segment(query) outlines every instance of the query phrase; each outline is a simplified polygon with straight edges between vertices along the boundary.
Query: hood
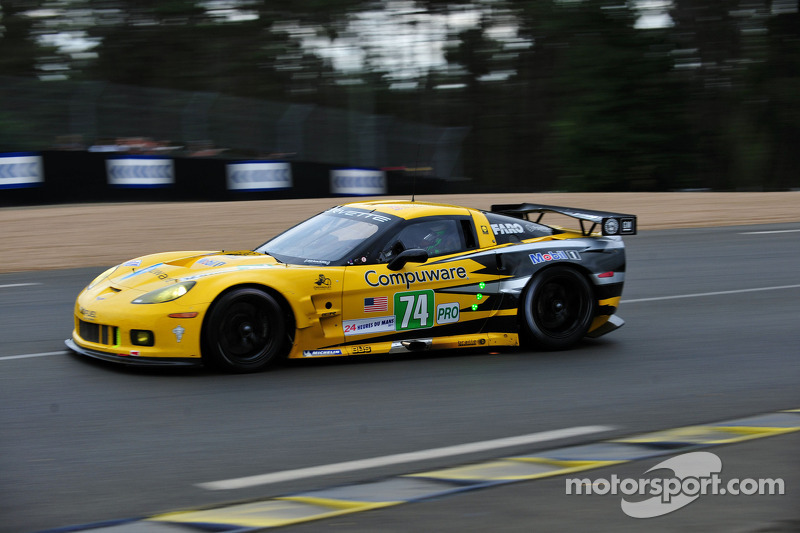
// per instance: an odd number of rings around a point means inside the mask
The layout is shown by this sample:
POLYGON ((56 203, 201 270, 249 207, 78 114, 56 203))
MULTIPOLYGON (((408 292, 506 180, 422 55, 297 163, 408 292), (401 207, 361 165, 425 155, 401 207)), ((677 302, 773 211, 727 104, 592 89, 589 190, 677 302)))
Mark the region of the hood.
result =
POLYGON ((191 280, 238 270, 286 267, 270 256, 250 251, 235 251, 233 252, 173 252, 156 254, 128 261, 120 265, 109 278, 110 285, 119 289, 138 289, 144 291, 154 290, 167 284, 191 280))

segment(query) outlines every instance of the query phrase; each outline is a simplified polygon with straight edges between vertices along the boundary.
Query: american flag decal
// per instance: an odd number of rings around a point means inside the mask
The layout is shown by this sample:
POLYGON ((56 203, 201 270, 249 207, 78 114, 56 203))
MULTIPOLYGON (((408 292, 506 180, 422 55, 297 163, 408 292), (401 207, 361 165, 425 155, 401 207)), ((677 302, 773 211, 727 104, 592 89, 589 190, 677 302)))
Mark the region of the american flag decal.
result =
POLYGON ((383 312, 388 311, 388 296, 383 296, 381 297, 376 297, 364 298, 364 312, 383 312))

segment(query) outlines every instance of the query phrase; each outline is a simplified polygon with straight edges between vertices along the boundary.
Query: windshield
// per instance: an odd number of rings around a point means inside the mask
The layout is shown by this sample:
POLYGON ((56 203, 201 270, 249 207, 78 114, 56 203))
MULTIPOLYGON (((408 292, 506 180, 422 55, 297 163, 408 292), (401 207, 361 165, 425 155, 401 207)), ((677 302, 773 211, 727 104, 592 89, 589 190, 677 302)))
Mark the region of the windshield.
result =
POLYGON ((367 240, 374 236, 395 217, 373 214, 369 211, 335 208, 307 220, 281 234, 259 247, 254 251, 271 255, 282 262, 297 264, 320 264, 327 265, 341 263, 352 258, 367 240))

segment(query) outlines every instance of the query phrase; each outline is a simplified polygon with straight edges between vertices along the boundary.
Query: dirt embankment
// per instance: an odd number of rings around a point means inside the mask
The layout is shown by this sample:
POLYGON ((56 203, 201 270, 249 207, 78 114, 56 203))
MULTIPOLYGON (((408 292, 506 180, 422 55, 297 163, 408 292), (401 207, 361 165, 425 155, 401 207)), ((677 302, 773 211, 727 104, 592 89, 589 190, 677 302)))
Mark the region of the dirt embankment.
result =
MULTIPOLYGON (((0 272, 112 265, 132 257, 166 250, 221 250, 252 249, 284 229, 332 205, 361 199, 357 198, 327 199, 202 203, 93 204, 0 209, 0 248, 2 256, 0 272)), ((703 193, 572 193, 417 196, 417 201, 431 201, 488 209, 492 204, 529 202, 637 214, 639 230, 794 222, 800 222, 800 192, 756 193, 703 193)))

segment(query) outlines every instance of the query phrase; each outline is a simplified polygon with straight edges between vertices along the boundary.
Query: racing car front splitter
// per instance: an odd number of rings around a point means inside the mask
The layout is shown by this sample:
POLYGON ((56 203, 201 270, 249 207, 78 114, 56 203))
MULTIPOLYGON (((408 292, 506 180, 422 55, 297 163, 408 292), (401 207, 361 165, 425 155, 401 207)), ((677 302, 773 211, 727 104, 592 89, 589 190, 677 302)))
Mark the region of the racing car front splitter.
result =
POLYGON ((200 365, 201 361, 183 358, 141 357, 124 354, 113 354, 89 349, 78 346, 72 339, 66 339, 65 344, 71 351, 92 358, 110 362, 139 366, 163 367, 170 366, 196 367, 200 365))

